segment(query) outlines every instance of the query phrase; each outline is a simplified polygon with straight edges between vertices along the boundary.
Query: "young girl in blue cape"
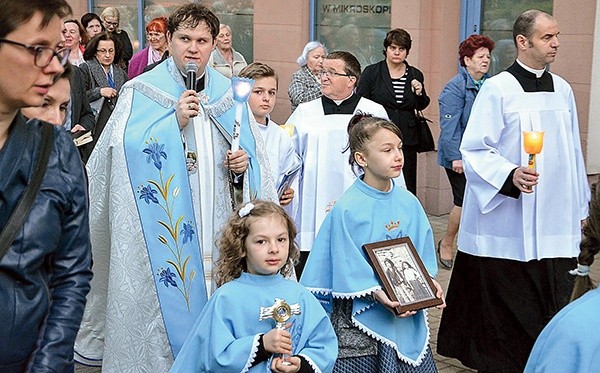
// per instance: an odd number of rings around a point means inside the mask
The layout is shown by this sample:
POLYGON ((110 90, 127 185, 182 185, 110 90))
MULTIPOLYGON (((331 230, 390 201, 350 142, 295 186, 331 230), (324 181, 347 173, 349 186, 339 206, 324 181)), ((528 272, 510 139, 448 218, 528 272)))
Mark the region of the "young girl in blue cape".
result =
MULTIPOLYGON (((362 244, 408 236, 412 241, 430 276, 434 277, 437 273, 437 268, 432 229, 418 199, 407 190, 396 186, 392 179, 400 175, 403 164, 402 140, 398 127, 386 120, 357 113, 351 120, 348 129, 349 136, 350 164, 364 172, 336 203, 325 219, 320 229, 300 281, 320 299, 330 313, 339 344, 339 354, 333 372, 437 372, 429 344, 429 330, 425 311, 406 312, 398 317, 388 308, 399 306, 399 302, 392 302, 383 291, 381 285, 362 248, 362 244)), ((434 280, 437 290, 436 297, 443 298, 442 287, 434 280)))
POLYGON ((294 224, 281 207, 271 202, 256 201, 246 205, 233 214, 224 229, 218 242, 221 256, 217 263, 216 282, 219 287, 209 300, 176 359, 170 372, 244 372, 248 371, 267 372, 331 372, 337 356, 337 339, 328 317, 316 298, 301 285, 285 278, 292 270, 292 265, 300 253, 294 241, 297 232, 294 224), (285 330, 276 328, 276 322, 269 311, 277 300, 285 301, 292 314, 288 321, 284 322, 285 330))

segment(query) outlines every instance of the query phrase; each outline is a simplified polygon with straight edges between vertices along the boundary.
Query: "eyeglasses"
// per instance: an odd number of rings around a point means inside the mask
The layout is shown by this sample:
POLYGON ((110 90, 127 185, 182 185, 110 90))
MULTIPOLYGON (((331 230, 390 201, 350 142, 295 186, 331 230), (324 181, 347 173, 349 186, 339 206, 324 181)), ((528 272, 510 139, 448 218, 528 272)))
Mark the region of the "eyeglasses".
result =
POLYGON ((69 58, 70 50, 69 48, 63 48, 56 50, 50 47, 38 45, 28 45, 5 39, 0 39, 0 43, 5 43, 21 47, 27 49, 30 53, 34 55, 34 64, 38 67, 43 68, 48 66, 51 62, 54 57, 57 57, 61 65, 64 66, 67 62, 69 58))
POLYGON ((332 71, 322 70, 317 73, 321 76, 325 76, 329 78, 330 78, 334 76, 339 76, 352 77, 352 75, 339 73, 332 71))
POLYGON ((97 49, 97 53, 102 55, 107 54, 111 55, 115 53, 115 49, 97 49))
POLYGON ((119 22, 114 22, 104 21, 104 22, 106 25, 107 26, 117 27, 119 26, 119 22))

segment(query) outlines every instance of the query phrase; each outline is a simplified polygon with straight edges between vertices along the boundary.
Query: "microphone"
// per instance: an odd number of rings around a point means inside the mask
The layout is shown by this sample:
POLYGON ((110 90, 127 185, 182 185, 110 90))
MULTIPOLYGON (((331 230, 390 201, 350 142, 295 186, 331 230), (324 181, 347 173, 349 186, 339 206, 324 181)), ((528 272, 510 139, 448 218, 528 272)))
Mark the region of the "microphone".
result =
POLYGON ((185 67, 187 76, 186 83, 186 89, 191 90, 189 89, 195 90, 196 84, 196 76, 198 68, 197 64, 193 62, 188 62, 185 67))

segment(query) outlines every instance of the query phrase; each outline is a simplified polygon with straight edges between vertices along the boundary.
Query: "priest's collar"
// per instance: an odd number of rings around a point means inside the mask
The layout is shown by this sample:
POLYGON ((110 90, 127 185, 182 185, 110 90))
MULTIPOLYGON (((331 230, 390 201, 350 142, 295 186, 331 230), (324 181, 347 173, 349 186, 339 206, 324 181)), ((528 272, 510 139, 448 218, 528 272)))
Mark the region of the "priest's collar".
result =
POLYGON ((524 66, 521 62, 517 60, 506 70, 515 77, 525 92, 554 92, 554 88, 552 76, 548 71, 544 70, 539 77, 535 74, 540 71, 524 66))
POLYGON ((346 98, 339 100, 332 100, 337 104, 335 105, 339 105, 346 100, 351 97, 354 93, 355 92, 350 93, 346 98))
POLYGON ((349 97, 341 102, 337 103, 333 100, 324 96, 321 97, 323 109, 325 115, 340 114, 353 114, 360 100, 360 96, 354 93, 349 97))
POLYGON ((526 70, 536 75, 536 78, 540 78, 546 70, 545 68, 543 69, 535 69, 528 66, 523 63, 519 60, 517 58, 516 62, 522 67, 526 70))
MULTIPOLYGON (((205 69, 202 75, 196 79, 196 84, 195 88, 196 92, 201 92, 203 89, 204 91, 205 85, 206 69, 205 69)), ((186 81, 187 77, 187 75, 185 74, 180 72, 184 79, 184 83, 186 81)))

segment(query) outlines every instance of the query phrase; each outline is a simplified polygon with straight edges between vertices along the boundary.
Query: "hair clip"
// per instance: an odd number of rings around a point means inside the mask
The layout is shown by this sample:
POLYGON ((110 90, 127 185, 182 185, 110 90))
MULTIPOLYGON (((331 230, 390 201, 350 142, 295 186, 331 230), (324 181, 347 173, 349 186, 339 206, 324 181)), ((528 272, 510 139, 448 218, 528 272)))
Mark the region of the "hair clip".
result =
POLYGON ((255 206, 253 203, 249 202, 244 207, 239 210, 238 214, 240 217, 241 218, 246 217, 252 210, 255 206))
POLYGON ((578 264, 576 269, 570 270, 568 274, 582 276, 588 276, 590 271, 590 266, 579 264, 578 264))

